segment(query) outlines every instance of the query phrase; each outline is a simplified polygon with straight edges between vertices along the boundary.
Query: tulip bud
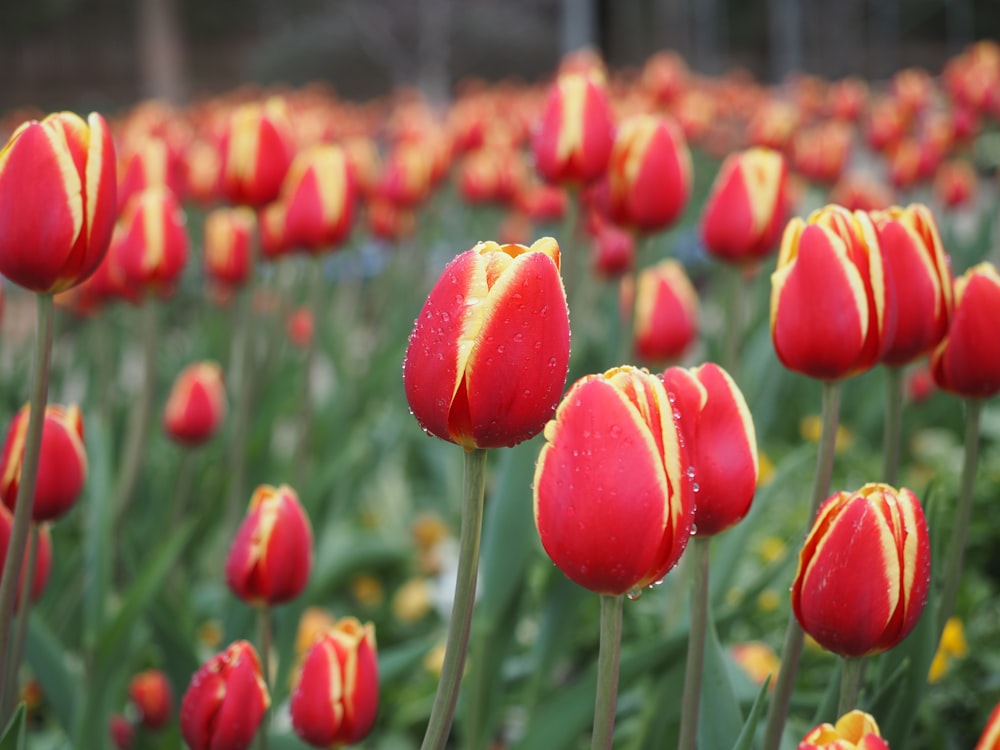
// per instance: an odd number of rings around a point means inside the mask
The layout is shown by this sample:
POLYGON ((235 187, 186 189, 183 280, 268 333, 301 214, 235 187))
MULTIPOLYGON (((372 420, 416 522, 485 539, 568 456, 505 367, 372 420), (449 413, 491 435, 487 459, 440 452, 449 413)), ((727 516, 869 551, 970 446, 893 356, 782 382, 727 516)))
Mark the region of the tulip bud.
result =
POLYGON ((176 194, 180 187, 173 156, 167 143, 163 138, 145 135, 130 145, 121 156, 122 166, 118 189, 118 199, 119 211, 123 210, 132 197, 152 187, 166 187, 176 194))
POLYGON ((1000 308, 1000 275, 992 264, 984 262, 966 271, 954 284, 954 310, 951 323, 946 336, 931 357, 931 369, 934 380, 942 389, 967 398, 988 398, 1000 392, 1000 347, 993 345, 1000 308))
POLYGON ((759 147, 728 155, 720 168, 706 203, 702 221, 702 236, 708 253, 719 260, 734 263, 749 263, 760 259, 767 255, 776 245, 785 221, 787 202, 785 187, 787 175, 784 157, 778 152, 759 147))
POLYGON ((117 212, 115 151, 107 124, 99 114, 92 113, 86 122, 74 113, 63 112, 20 125, 0 152, 0 273, 18 285, 39 293, 59 292, 77 285, 93 273, 106 252, 117 212))
POLYGON ((635 258, 635 235, 611 223, 602 221, 597 229, 594 241, 593 263, 594 269, 601 276, 607 278, 619 278, 632 269, 635 258))
POLYGON ((128 690, 129 698, 138 710, 142 724, 148 729, 154 730, 161 729, 171 720, 173 709, 173 696, 171 686, 166 676, 162 671, 155 669, 150 669, 135 675, 130 681, 128 690))
POLYGON ((946 208, 954 208, 968 204, 975 198, 977 179, 975 168, 967 159, 942 162, 934 175, 933 188, 936 197, 946 208))
POLYGON ((182 444, 193 446, 205 442, 214 435, 224 418, 226 410, 226 395, 221 368, 216 362, 204 361, 187 366, 176 378, 165 406, 163 418, 164 429, 171 438, 182 444))
POLYGON ((191 750, 244 750, 250 747, 260 723, 270 704, 270 697, 262 675, 259 659, 252 645, 245 641, 237 641, 220 654, 213 657, 195 673, 183 697, 180 710, 180 724, 183 737, 191 750))
POLYGON ((599 375, 586 375, 570 388, 545 430, 545 442, 538 457, 534 478, 534 517, 543 548, 555 564, 570 579, 595 593, 616 595, 637 590, 660 581, 677 562, 691 537, 695 494, 684 472, 689 463, 675 424, 672 405, 661 380, 647 371, 623 365, 599 375))
POLYGON ((997 750, 1000 746, 1000 703, 998 703, 991 713, 986 725, 974 749, 975 750, 997 750))
POLYGON ((256 489, 251 499, 248 510, 230 549, 226 564, 226 578, 231 591, 248 603, 257 606, 266 606, 286 602, 298 596, 307 584, 312 564, 312 529, 308 518, 294 490, 286 485, 275 487, 263 485, 256 489))
POLYGON ((606 171, 611 153, 614 124, 610 105, 599 73, 567 73, 559 76, 548 92, 541 116, 532 139, 532 147, 538 172, 546 181, 556 183, 586 183, 598 178, 606 171))
POLYGON ((813 212, 806 221, 796 217, 790 221, 783 234, 776 271, 772 274, 771 311, 771 336, 778 357, 787 369, 818 379, 835 380, 867 370, 876 362, 894 329, 895 310, 886 302, 886 280, 876 231, 868 215, 860 212, 852 213, 838 206, 828 206, 813 212))
POLYGON ((759 472, 755 432, 752 418, 741 391, 725 370, 714 363, 708 363, 690 370, 673 366, 664 372, 664 384, 678 420, 678 426, 688 448, 690 464, 685 473, 697 496, 693 532, 701 536, 710 536, 720 533, 742 519, 749 510, 755 491, 759 472))
POLYGON ((352 226, 356 190, 354 176, 345 151, 337 145, 322 144, 300 152, 294 159, 282 186, 281 199, 285 206, 285 236, 288 243, 314 252, 335 247, 349 236, 352 226))
POLYGON ((263 103, 250 103, 242 105, 233 112, 220 145, 222 157, 221 170, 221 187, 225 196, 233 203, 252 206, 262 206, 277 198, 294 153, 292 134, 285 104, 280 98, 272 98, 263 103))
POLYGON ((879 728, 873 716, 858 710, 853 710, 839 718, 835 725, 824 723, 816 727, 804 736, 798 747, 800 750, 889 750, 889 745, 881 736, 879 728))
POLYGON ((378 711, 379 689, 374 626, 370 623, 363 625, 354 618, 344 618, 314 643, 306 655, 290 704, 293 729, 302 740, 315 747, 327 747, 358 743, 370 733, 378 711))
MULTIPOLYGON (((33 602, 40 597, 46 585, 51 568, 52 560, 52 542, 48 524, 43 524, 38 527, 38 548, 35 572, 30 591, 30 598, 33 602)), ((0 574, 6 561, 13 525, 13 513, 4 505, 0 504, 0 574)), ((26 547, 21 567, 15 602, 15 611, 19 606, 25 577, 27 573, 29 551, 26 547)))
POLYGON ((118 249, 118 258, 128 282, 143 290, 170 290, 182 272, 187 259, 189 242, 186 226, 186 215, 173 193, 161 186, 147 189, 133 198, 122 218, 122 234, 121 245, 118 249))
POLYGON ((691 159, 683 133, 672 120, 665 116, 641 115, 625 121, 616 135, 608 168, 612 220, 624 226, 633 227, 642 232, 658 231, 672 224, 684 209, 689 196, 692 177, 691 159))
POLYGON ((930 352, 940 341, 947 331, 952 311, 952 281, 948 258, 943 248, 933 215, 925 206, 915 204, 905 208, 896 207, 871 213, 871 218, 876 228, 880 247, 884 257, 887 275, 894 292, 887 300, 895 303, 895 327, 882 352, 881 361, 894 366, 906 364, 930 352))
POLYGON ((433 165, 430 153, 420 143, 407 142, 398 145, 388 156, 384 164, 377 186, 377 191, 380 197, 402 207, 410 207, 424 200, 431 190, 433 165))
MULTIPOLYGON (((31 519, 36 522, 56 519, 68 511, 81 493, 87 473, 87 460, 83 439, 83 425, 82 414, 76 405, 66 408, 50 404, 46 408, 43 424, 38 474, 31 519)), ((10 426, 0 462, 0 497, 9 509, 15 509, 19 489, 30 407, 26 404, 15 417, 10 426)))
POLYGON ((241 207, 215 209, 208 214, 205 220, 204 249, 204 260, 206 273, 212 278, 228 284, 241 285, 249 279, 253 262, 252 246, 255 241, 258 228, 257 215, 251 208, 241 207))
POLYGON ((426 300, 410 336, 403 367, 403 379, 409 406, 422 427, 430 434, 470 449, 512 446, 534 436, 554 412, 568 373, 570 332, 566 297, 559 271, 561 251, 553 238, 542 238, 529 247, 483 242, 456 257, 445 269, 426 300))
POLYGON ((898 491, 887 485, 872 483, 855 492, 840 492, 827 499, 821 507, 800 553, 798 568, 791 591, 792 608, 804 630, 826 649, 843 657, 858 657, 886 651, 901 642, 917 623, 927 599, 930 576, 930 549, 926 522, 919 501, 910 490, 903 488, 898 491))
MULTIPOLYGON (((664 362, 680 358, 697 336, 699 309, 698 296, 681 263, 671 258, 640 271, 637 278, 637 289, 634 307, 634 343, 636 354, 647 362, 664 362)), ((629 290, 625 289, 626 302, 629 296, 629 290)))
POLYGON ((135 735, 135 731, 133 725, 123 716, 119 714, 115 714, 110 717, 108 725, 108 729, 113 745, 116 750, 130 750, 133 746, 135 735))

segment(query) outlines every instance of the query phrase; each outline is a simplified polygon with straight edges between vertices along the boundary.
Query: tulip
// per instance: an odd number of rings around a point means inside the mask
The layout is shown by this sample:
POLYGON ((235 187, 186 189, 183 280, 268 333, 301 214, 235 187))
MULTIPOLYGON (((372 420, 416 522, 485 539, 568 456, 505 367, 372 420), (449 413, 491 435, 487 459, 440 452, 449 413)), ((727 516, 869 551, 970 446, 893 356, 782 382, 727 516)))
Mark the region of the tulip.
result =
POLYGON ((392 150, 385 161, 376 189, 378 196, 402 207, 411 207, 425 200, 431 190, 434 165, 426 147, 420 143, 401 143, 392 150))
POLYGON ((312 529, 308 518, 294 490, 286 485, 275 487, 263 485, 255 489, 246 515, 231 546, 226 563, 226 579, 231 590, 243 600, 256 606, 266 606, 289 601, 298 596, 307 584, 312 565, 312 529))
POLYGON ((853 710, 840 717, 835 725, 824 723, 819 725, 805 735, 798 746, 799 750, 889 750, 889 745, 881 736, 879 728, 873 716, 858 710, 853 710))
POLYGON ((595 593, 616 595, 638 590, 660 581, 678 561, 691 535, 695 495, 685 472, 689 462, 674 421, 673 407, 661 380, 645 370, 624 366, 596 375, 588 375, 577 381, 569 390, 545 430, 545 442, 538 457, 534 478, 534 517, 543 548, 559 569, 570 579, 595 593))
POLYGON ((735 263, 749 263, 764 257, 774 248, 784 225, 787 206, 785 191, 787 172, 784 159, 779 152, 759 147, 731 154, 726 157, 714 182, 705 207, 702 220, 702 237, 709 254, 723 261, 735 263))
POLYGON ((374 626, 370 623, 363 625, 354 618, 343 618, 315 642, 306 655, 290 701, 291 718, 294 731, 305 742, 316 747, 329 747, 360 742, 371 732, 377 713, 379 700, 378 675, 374 626))
POLYGON ((970 269, 954 282, 954 310, 952 320, 946 336, 933 353, 931 360, 931 370, 935 383, 944 390, 970 399, 986 399, 1000 392, 1000 348, 991 345, 995 338, 997 316, 1000 315, 1000 275, 991 263, 985 262, 970 269))
POLYGON ((998 703, 991 713, 986 725, 974 749, 975 750, 997 750, 1000 746, 1000 703, 998 703))
POLYGON ((621 225, 633 227, 642 232, 658 231, 672 224, 684 209, 690 193, 692 175, 691 158, 683 133, 670 118, 651 115, 641 115, 625 120, 615 138, 608 168, 612 219, 621 225))
POLYGON ((945 207, 954 208, 968 204, 975 199, 977 179, 975 168, 969 161, 964 159, 942 162, 935 173, 933 184, 933 190, 937 198, 945 207))
POLYGON ((906 364, 930 352, 940 341, 947 331, 952 310, 952 283, 950 267, 932 214, 925 206, 915 204, 905 208, 896 207, 871 213, 886 266, 886 272, 895 290, 889 299, 895 303, 896 313, 895 328, 881 355, 881 362, 894 366, 906 364))
POLYGON ((119 714, 115 714, 110 717, 108 724, 108 731, 115 750, 130 750, 133 746, 135 738, 135 731, 133 725, 123 716, 119 714))
POLYGON ((852 213, 838 206, 828 206, 814 212, 805 221, 796 217, 789 222, 783 234, 776 271, 772 274, 771 313, 771 335, 776 352, 784 367, 816 379, 836 380, 867 370, 876 362, 887 344, 894 327, 893 310, 886 303, 886 281, 877 233, 868 215, 860 212, 852 213))
POLYGON ((345 151, 337 145, 321 144, 300 152, 293 161, 282 187, 281 200, 285 205, 285 236, 288 243, 314 252, 339 245, 349 236, 352 226, 356 189, 354 175, 345 151))
POLYGON ((118 199, 119 211, 123 210, 132 197, 152 187, 165 187, 177 194, 181 187, 176 170, 175 160, 166 141, 161 138, 147 135, 140 138, 122 153, 122 167, 118 190, 118 199))
POLYGON ((918 498, 907 488, 897 490, 885 484, 868 484, 855 492, 842 491, 829 497, 821 507, 800 553, 798 569, 791 590, 792 606, 797 619, 805 631, 826 649, 844 657, 859 657, 889 650, 903 640, 917 623, 927 599, 930 575, 930 552, 927 526, 918 498))
MULTIPOLYGON (((82 414, 77 406, 65 407, 50 405, 45 408, 37 483, 35 491, 31 517, 34 522, 54 520, 68 511, 81 493, 87 473, 87 458, 84 446, 82 414)), ((0 463, 0 496, 8 508, 14 509, 20 484, 25 441, 29 418, 29 406, 25 405, 16 415, 9 428, 0 463)))
POLYGON ((687 477, 693 482, 697 498, 693 531, 699 536, 714 536, 741 520, 749 510, 756 487, 759 472, 754 424, 741 391, 726 371, 712 362, 689 370, 679 367, 668 368, 664 373, 664 384, 678 420, 678 425, 689 451, 690 466, 686 470, 687 477))
MULTIPOLYGON (((52 558, 52 545, 51 536, 48 524, 43 524, 38 527, 38 547, 35 572, 30 591, 30 600, 37 600, 43 592, 51 570, 52 558)), ((13 524, 13 516, 10 510, 4 505, 0 504, 0 569, 2 569, 8 551, 13 524)), ((19 607, 20 600, 28 565, 28 551, 26 548, 20 571, 19 581, 15 601, 15 612, 19 607)))
POLYGON ((164 429, 171 438, 180 443, 191 446, 197 445, 210 439, 218 429, 225 416, 226 408, 226 396, 221 367, 215 362, 205 361, 190 365, 180 372, 175 381, 165 406, 163 417, 164 429))
POLYGON ((79 284, 94 272, 107 250, 117 210, 115 152, 108 126, 100 115, 92 113, 86 122, 75 114, 63 112, 50 115, 40 122, 30 121, 20 126, 0 152, 0 273, 18 285, 39 293, 60 292, 79 284))
POLYGON ((835 183, 842 173, 847 162, 851 146, 852 130, 850 126, 843 122, 831 120, 796 131, 792 144, 792 164, 799 172, 813 182, 824 183, 835 183))
POLYGON ((138 710, 141 722, 146 729, 156 730, 162 728, 170 721, 173 710, 173 698, 171 686, 166 676, 161 670, 151 669, 142 672, 134 676, 129 683, 128 692, 130 699, 138 710))
POLYGON ((411 409, 421 426, 431 434, 469 449, 513 446, 536 435, 553 413, 565 383, 569 359, 569 324, 566 298, 559 272, 561 251, 553 238, 541 238, 529 247, 483 242, 456 257, 445 269, 429 295, 410 336, 403 367, 404 388, 411 409))
POLYGON ((259 207, 277 198, 292 159, 294 145, 286 106, 280 98, 270 98, 264 103, 257 102, 241 105, 232 114, 220 144, 222 157, 220 167, 222 192, 232 203, 259 207))
POLYGON ((253 263, 253 245, 255 241, 258 226, 256 213, 248 207, 217 208, 208 214, 205 220, 204 247, 204 261, 206 273, 212 278, 227 284, 236 285, 244 284, 250 277, 253 263))
POLYGON ((646 361, 659 362, 677 359, 682 356, 697 336, 699 306, 697 294, 681 263, 671 258, 639 272, 636 285, 634 340, 635 353, 646 361))
POLYGON ((165 187, 159 186, 148 189, 133 197, 121 221, 123 228, 121 245, 117 250, 122 269, 128 282, 143 290, 170 290, 184 269, 189 248, 185 214, 174 194, 165 187))
POLYGON ((244 750, 250 747, 262 719, 270 705, 270 697, 263 679, 257 654, 252 645, 245 641, 236 641, 220 654, 214 656, 195 673, 183 697, 180 710, 180 724, 183 737, 191 750, 244 750))
POLYGON ((612 223, 601 221, 594 240, 593 263, 594 270, 603 277, 611 279, 621 277, 633 268, 636 251, 635 246, 636 242, 634 234, 618 227, 612 223))
POLYGON ((183 189, 182 194, 186 197, 203 204, 209 204, 221 197, 221 174, 222 158, 217 144, 204 139, 196 139, 187 146, 181 157, 181 167, 183 189))
POLYGON ((549 90, 531 142, 537 170, 546 181, 554 183, 587 183, 600 177, 607 168, 612 148, 614 123, 602 76, 598 71, 570 73, 561 74, 549 90))

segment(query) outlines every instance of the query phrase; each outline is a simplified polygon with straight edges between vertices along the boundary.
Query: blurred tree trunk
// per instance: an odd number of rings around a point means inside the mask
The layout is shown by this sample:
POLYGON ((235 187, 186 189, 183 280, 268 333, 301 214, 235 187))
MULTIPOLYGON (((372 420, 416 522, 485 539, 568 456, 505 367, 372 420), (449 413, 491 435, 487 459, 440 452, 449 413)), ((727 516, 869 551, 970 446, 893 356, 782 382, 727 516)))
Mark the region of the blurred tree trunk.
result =
POLYGON ((686 61, 690 62, 693 54, 691 23, 690 15, 687 10, 684 0, 657 0, 655 16, 655 26, 658 32, 662 33, 663 37, 657 40, 658 46, 673 49, 683 56, 686 61))
POLYGON ((599 49, 596 28, 596 0, 561 0, 561 46, 563 54, 582 48, 589 48, 599 49))
POLYGON ((433 104, 442 106, 449 101, 451 90, 451 82, 449 72, 450 44, 450 33, 452 17, 451 0, 420 0, 421 24, 418 45, 418 53, 420 64, 420 87, 433 104))
POLYGON ((651 26, 648 4, 645 0, 620 0, 615 3, 608 3, 605 9, 608 15, 606 22, 607 33, 606 42, 606 52, 608 60, 614 66, 639 66, 650 53, 650 45, 648 39, 651 26))
POLYGON ((772 77, 778 83, 790 73, 803 68, 804 30, 802 26, 800 0, 768 0, 768 7, 770 31, 770 56, 772 77))
POLYGON ((725 43, 727 22, 726 5, 719 0, 693 0, 695 51, 695 65, 698 70, 704 73, 718 74, 724 70, 728 63, 728 54, 725 43))
POLYGON ((177 0, 140 0, 137 14, 139 49, 140 88, 143 96, 163 99, 175 103, 183 103, 187 93, 184 66, 183 46, 177 0))

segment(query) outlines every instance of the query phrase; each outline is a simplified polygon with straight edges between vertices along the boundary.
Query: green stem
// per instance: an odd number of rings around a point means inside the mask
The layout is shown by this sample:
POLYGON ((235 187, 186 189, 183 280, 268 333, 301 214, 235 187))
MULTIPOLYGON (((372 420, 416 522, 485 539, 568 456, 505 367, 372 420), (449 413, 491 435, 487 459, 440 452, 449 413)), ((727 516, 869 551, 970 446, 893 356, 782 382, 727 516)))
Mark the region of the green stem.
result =
POLYGON ((150 297, 144 301, 140 311, 140 335, 142 339, 143 377, 137 402, 132 409, 126 435, 124 439, 124 455, 120 469, 113 507, 117 515, 119 526, 126 515, 142 468, 149 432, 153 403, 156 393, 156 361, 158 350, 158 302, 150 297))
POLYGON ((600 634, 595 711, 591 750, 608 750, 612 749, 618 687, 623 606, 624 597, 620 595, 601 595, 600 634))
MULTIPOLYGON (((260 655, 261 669, 264 681, 269 695, 271 691, 271 681, 270 656, 272 640, 271 611, 267 604, 259 608, 260 634, 260 644, 261 648, 260 655)), ((259 750, 267 750, 271 713, 270 708, 265 714, 258 735, 258 742, 257 746, 259 750)))
POLYGON ((975 480, 978 462, 980 425, 983 401, 976 399, 966 399, 964 457, 957 511, 947 552, 941 602, 939 606, 937 624, 939 638, 947 621, 954 612, 957 598, 969 526, 971 520, 975 480))
POLYGON ((898 472, 900 457, 902 427, 903 367, 886 367, 886 405, 884 425, 883 450, 883 467, 882 478, 885 483, 895 487, 898 480, 898 472))
POLYGON ((316 356, 317 341, 320 337, 320 327, 323 316, 321 308, 323 299, 323 273, 322 256, 315 256, 311 265, 308 296, 308 305, 313 321, 313 335, 308 343, 304 358, 300 413, 299 438, 297 443, 295 476, 303 476, 308 465, 308 460, 311 453, 310 447, 314 408, 313 397, 311 390, 311 376, 316 356))
POLYGON ((691 542, 691 560, 693 567, 690 626, 682 706, 681 722, 678 746, 679 750, 695 750, 697 743, 697 732, 706 638, 708 626, 709 566, 711 537, 696 537, 691 542))
POLYGON ((861 685, 865 662, 864 657, 854 658, 843 657, 842 661, 841 682, 837 717, 842 716, 855 708, 857 704, 857 700, 861 685))
POLYGON ((421 746, 422 750, 443 750, 447 742, 454 716, 467 651, 477 580, 485 485, 487 450, 474 449, 465 453, 463 502, 462 507, 458 567, 451 619, 449 626, 441 674, 424 739, 421 746))
MULTIPOLYGON (((768 715, 763 746, 764 750, 777 750, 788 713, 792 692, 804 641, 804 632, 793 614, 789 619, 781 655, 781 665, 768 715)), ((831 381, 823 383, 822 413, 822 430, 817 456, 808 521, 810 527, 823 500, 827 497, 830 487, 839 417, 841 389, 839 381, 831 381)))
MULTIPOLYGON (((24 583, 21 597, 15 619, 14 638, 10 653, 14 664, 20 664, 23 658, 31 606, 31 593, 36 573, 39 544, 39 530, 37 524, 32 523, 27 550, 28 558, 27 566, 23 578, 24 583)), ((8 676, 9 682, 5 690, 8 705, 3 706, 4 715, 9 715, 15 707, 18 694, 18 678, 17 670, 12 670, 8 676)))
POLYGON ((38 294, 37 299, 37 328, 32 368, 32 386, 29 404, 30 411, 25 439, 20 481, 8 549, 0 579, 0 726, 5 726, 10 717, 4 707, 8 705, 6 687, 8 674, 16 675, 19 667, 11 652, 10 627, 21 570, 28 539, 39 465, 42 433, 47 398, 53 331, 54 306, 51 294, 38 294))
POLYGON ((725 302, 726 319, 723 340, 722 365, 732 378, 737 378, 741 344, 744 328, 744 315, 747 283, 743 276, 743 267, 731 264, 726 267, 729 284, 729 293, 725 302))
POLYGON ((226 526, 231 526, 239 516, 239 511, 245 501, 246 454, 248 439, 251 398, 251 387, 253 343, 253 313, 252 308, 253 284, 249 281, 239 292, 235 311, 237 316, 227 377, 234 390, 233 432, 230 440, 229 469, 229 492, 226 511, 226 526))

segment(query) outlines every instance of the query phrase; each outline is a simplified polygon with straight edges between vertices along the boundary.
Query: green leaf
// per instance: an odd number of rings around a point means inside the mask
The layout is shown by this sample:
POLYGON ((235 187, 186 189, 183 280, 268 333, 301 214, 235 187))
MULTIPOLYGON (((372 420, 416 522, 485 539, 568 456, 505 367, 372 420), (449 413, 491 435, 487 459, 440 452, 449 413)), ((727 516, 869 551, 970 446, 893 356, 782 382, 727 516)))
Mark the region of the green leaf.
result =
POLYGON ((744 723, 741 709, 730 681, 726 655, 723 651, 713 624, 710 622, 706 633, 705 648, 698 727, 698 747, 704 750, 724 750, 731 747, 738 737, 744 723))
POLYGON ((114 520, 109 462, 112 454, 108 427, 102 418, 96 415, 86 421, 86 439, 88 459, 88 477, 82 502, 84 514, 84 643, 88 648, 94 644, 103 627, 112 570, 112 554, 115 548, 112 539, 114 520))
POLYGON ((26 746, 26 705, 22 702, 19 703, 0 740, 0 750, 25 750, 26 746))
POLYGON ((761 717, 771 677, 769 675, 762 684, 755 699, 745 723, 736 742, 733 746, 732 750, 751 750, 758 723, 761 717))
POLYGON ((70 662, 65 645, 55 636, 48 624, 37 611, 32 611, 30 615, 25 654, 27 661, 40 685, 52 712, 67 735, 71 735, 77 707, 82 699, 83 685, 78 672, 70 669, 70 662))

